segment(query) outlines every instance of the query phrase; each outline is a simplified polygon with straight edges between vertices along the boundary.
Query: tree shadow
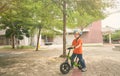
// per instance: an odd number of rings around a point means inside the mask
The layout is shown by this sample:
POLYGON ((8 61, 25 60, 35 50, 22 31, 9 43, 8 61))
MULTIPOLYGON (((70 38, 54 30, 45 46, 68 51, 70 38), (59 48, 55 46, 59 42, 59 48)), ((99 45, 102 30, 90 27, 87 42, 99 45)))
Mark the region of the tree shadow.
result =
POLYGON ((5 57, 0 57, 0 66, 1 68, 5 68, 10 66, 19 62, 19 61, 13 58, 8 58, 10 57, 4 58, 5 57))
POLYGON ((2 74, 0 71, 0 76, 2 76, 6 74, 6 72, 2 72, 2 74))

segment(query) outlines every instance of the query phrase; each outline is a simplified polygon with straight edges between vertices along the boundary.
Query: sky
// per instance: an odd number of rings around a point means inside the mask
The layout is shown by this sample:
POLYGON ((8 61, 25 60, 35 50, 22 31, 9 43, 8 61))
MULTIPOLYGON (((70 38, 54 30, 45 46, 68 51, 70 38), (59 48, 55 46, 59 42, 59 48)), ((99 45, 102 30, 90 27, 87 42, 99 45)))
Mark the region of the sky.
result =
POLYGON ((116 1, 116 5, 118 5, 114 8, 110 9, 110 8, 106 10, 110 13, 112 13, 106 17, 106 18, 102 20, 102 27, 110 26, 111 27, 116 29, 120 29, 120 0, 114 0, 116 1))

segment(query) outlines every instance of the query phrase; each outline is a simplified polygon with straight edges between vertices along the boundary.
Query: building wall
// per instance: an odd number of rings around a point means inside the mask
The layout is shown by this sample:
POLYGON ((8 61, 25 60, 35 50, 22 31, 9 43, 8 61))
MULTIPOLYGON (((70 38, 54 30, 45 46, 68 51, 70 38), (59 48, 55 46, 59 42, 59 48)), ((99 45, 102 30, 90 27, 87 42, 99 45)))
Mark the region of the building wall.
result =
MULTIPOLYGON (((60 44, 63 44, 63 35, 57 35, 54 39, 53 44, 58 44, 56 45, 60 44)), ((71 45, 72 43, 72 39, 73 41, 74 37, 73 35, 66 35, 66 43, 67 45, 71 45)))
POLYGON ((5 35, 0 35, 0 45, 9 45, 10 44, 10 40, 5 37, 5 35))
POLYGON ((63 35, 58 35, 54 37, 56 38, 53 39, 53 44, 58 44, 56 45, 60 44, 63 44, 63 37, 62 39, 63 35))
POLYGON ((30 39, 26 37, 25 36, 23 40, 20 40, 20 45, 26 46, 30 44, 29 40, 30 39))
MULTIPOLYGON (((102 32, 101 25, 101 21, 97 21, 93 23, 92 24, 92 25, 88 26, 90 27, 86 27, 90 30, 88 31, 83 33, 81 39, 82 37, 83 43, 92 44, 103 44, 102 32)), ((62 44, 63 42, 63 40, 62 35, 59 35, 54 38, 54 42, 52 43, 57 44, 62 44)), ((72 41, 74 38, 74 37, 71 33, 70 35, 66 35, 66 42, 68 45, 72 43, 72 41)))
MULTIPOLYGON (((20 40, 20 45, 28 46, 29 45, 36 46, 37 44, 37 35, 38 34, 34 35, 35 36, 31 38, 31 37, 28 38, 24 36, 24 39, 22 40, 20 40)), ((44 44, 43 43, 43 42, 41 38, 41 36, 40 34, 39 46, 44 44)))
POLYGON ((102 21, 97 21, 93 23, 91 23, 93 24, 88 27, 90 31, 89 32, 85 32, 82 37, 84 43, 103 43, 102 31, 101 22, 102 21))

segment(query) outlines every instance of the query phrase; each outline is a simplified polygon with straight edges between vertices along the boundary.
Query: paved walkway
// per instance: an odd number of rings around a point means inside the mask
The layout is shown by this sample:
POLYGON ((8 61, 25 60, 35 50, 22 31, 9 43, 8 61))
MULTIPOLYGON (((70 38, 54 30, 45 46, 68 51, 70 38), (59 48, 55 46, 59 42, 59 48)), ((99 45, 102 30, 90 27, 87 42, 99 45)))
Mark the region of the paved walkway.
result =
POLYGON ((4 51, 0 50, 0 76, 120 76, 120 51, 113 51, 112 48, 113 46, 94 47, 84 47, 84 59, 85 59, 88 71, 86 72, 81 72, 79 69, 75 68, 68 73, 69 74, 64 75, 60 73, 59 68, 60 64, 65 60, 61 58, 57 58, 62 54, 62 50, 61 46, 57 47, 59 46, 53 47, 55 46, 50 46, 46 48, 50 50, 48 50, 44 49, 47 47, 42 48, 42 50, 37 52, 29 50, 27 51, 20 51, 22 50, 16 51, 4 51))

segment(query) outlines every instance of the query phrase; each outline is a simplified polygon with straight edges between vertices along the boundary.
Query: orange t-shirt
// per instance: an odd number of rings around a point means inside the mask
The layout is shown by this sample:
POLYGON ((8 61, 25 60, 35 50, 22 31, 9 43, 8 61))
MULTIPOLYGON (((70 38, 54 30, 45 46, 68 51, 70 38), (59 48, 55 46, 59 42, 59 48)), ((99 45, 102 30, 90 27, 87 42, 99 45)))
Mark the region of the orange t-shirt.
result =
POLYGON ((78 54, 82 54, 82 40, 79 38, 78 40, 74 39, 72 43, 72 46, 76 46, 75 47, 79 45, 80 43, 81 46, 77 48, 76 47, 73 51, 73 53, 78 54))

